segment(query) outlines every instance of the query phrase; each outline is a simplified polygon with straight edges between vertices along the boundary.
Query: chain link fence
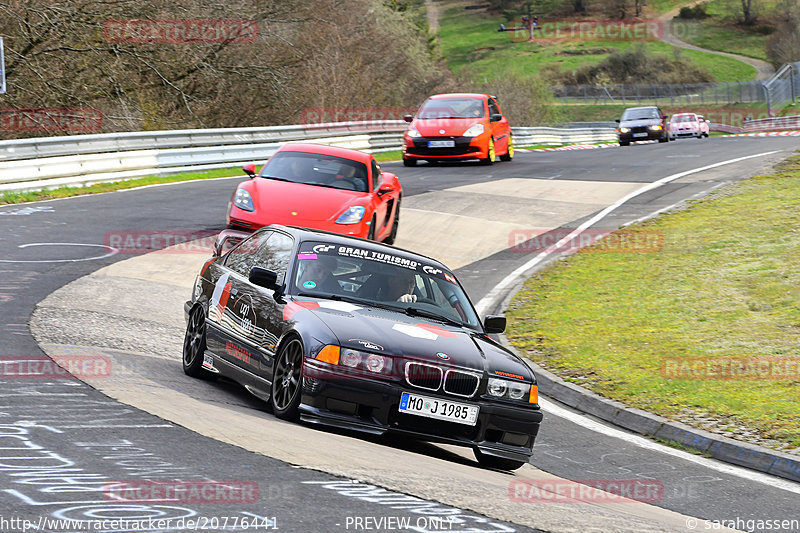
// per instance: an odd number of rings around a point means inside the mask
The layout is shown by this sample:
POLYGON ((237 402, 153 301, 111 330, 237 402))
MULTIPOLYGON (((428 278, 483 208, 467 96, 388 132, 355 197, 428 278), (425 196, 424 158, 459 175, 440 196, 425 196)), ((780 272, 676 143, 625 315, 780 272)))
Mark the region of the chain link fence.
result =
POLYGON ((770 111, 774 109, 779 109, 790 103, 793 103, 796 98, 800 97, 800 62, 796 62, 783 65, 772 78, 764 82, 764 88, 767 106, 770 111))
POLYGON ((616 105, 655 105, 664 106, 731 105, 747 103, 765 103, 771 114, 800 98, 800 62, 785 65, 768 81, 744 81, 684 84, 625 84, 603 85, 564 85, 552 87, 556 101, 564 105, 577 104, 616 105))
POLYGON ((669 106, 692 105, 730 105, 740 103, 765 102, 767 97, 762 82, 748 81, 746 82, 728 82, 681 84, 629 84, 595 86, 589 85, 557 86, 552 88, 556 100, 562 104, 629 105, 650 105, 669 106))

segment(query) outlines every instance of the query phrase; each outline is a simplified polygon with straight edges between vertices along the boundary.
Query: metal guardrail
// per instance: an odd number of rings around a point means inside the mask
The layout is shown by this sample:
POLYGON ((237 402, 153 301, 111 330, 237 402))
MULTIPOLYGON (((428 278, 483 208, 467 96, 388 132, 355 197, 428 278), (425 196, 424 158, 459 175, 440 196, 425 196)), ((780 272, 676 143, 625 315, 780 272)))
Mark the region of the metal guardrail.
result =
POLYGON ((710 127, 711 131, 718 131, 728 133, 751 133, 771 131, 792 130, 800 130, 800 116, 783 116, 744 121, 743 126, 737 126, 715 123, 710 123, 710 127))
POLYGON ((588 128, 570 128, 566 129, 543 127, 518 127, 513 129, 515 146, 522 146, 540 144, 557 144, 591 142, 608 142, 617 140, 616 131, 614 127, 588 128))
MULTIPOLYGON (((150 175, 229 167, 267 159, 284 143, 290 141, 309 141, 372 152, 402 148, 402 132, 408 127, 404 121, 383 121, 379 122, 354 122, 251 128, 160 131, 67 136, 0 141, 0 190, 31 190, 71 185, 81 186, 97 182, 121 180, 150 175)), ((513 128, 516 146, 552 143, 596 142, 616 139, 613 128, 513 128)))
POLYGON ((407 126, 403 121, 387 121, 376 123, 336 123, 312 125, 233 129, 183 130, 155 132, 138 132, 25 139, 0 142, 0 190, 30 190, 71 185, 81 186, 98 182, 128 179, 149 175, 229 167, 269 158, 284 143, 290 141, 308 141, 367 151, 376 151, 398 149, 402 143, 402 132, 407 126))

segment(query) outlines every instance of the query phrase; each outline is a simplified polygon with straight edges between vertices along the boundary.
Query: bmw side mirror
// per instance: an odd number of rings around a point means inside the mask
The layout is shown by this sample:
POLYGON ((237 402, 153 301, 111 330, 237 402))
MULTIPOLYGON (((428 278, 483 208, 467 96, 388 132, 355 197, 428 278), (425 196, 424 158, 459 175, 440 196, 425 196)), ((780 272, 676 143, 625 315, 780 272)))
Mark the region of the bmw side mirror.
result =
POLYGON ((506 326, 506 317, 501 315, 487 315, 484 319, 484 330, 488 333, 504 333, 506 326))
POLYGON ((274 271, 260 267, 255 266, 251 268, 248 278, 250 282, 254 284, 271 290, 278 291, 280 287, 278 283, 278 274, 274 271))
POLYGON ((254 178, 256 175, 256 167, 255 163, 250 163, 243 166, 243 170, 250 178, 254 178))
POLYGON ((409 114, 407 114, 403 116, 403 120, 408 123, 411 123, 413 120, 413 116, 409 114))
POLYGON ((500 114, 496 113, 490 116, 490 122, 498 122, 502 120, 503 118, 504 117, 500 114))
POLYGON ((615 121, 616 123, 620 123, 620 119, 616 119, 615 121))
POLYGON ((214 256, 218 258, 250 236, 251 234, 235 230, 224 230, 219 233, 215 239, 214 248, 214 256))

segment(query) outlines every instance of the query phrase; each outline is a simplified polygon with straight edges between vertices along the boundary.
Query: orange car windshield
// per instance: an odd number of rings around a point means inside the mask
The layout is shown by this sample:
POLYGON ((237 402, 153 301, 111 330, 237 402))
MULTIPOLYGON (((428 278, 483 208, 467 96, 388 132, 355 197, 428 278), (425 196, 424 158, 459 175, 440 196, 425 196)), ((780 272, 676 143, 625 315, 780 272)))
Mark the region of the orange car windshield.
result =
POLYGON ((485 116, 484 105, 484 101, 476 98, 444 98, 440 99, 430 99, 424 103, 418 113, 417 118, 422 119, 465 118, 482 118, 485 116))

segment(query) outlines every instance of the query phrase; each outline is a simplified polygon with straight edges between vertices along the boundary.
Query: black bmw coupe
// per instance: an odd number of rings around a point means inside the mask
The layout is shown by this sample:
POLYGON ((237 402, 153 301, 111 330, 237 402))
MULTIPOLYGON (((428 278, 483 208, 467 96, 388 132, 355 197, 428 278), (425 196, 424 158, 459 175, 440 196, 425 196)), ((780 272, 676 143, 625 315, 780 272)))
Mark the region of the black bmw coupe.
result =
POLYGON ((421 255, 374 242, 318 231, 273 225, 249 235, 227 229, 218 236, 214 256, 205 263, 197 277, 191 300, 185 303, 187 325, 183 353, 183 370, 192 377, 227 376, 270 404, 276 417, 377 434, 396 432, 423 440, 469 446, 483 466, 511 470, 528 463, 542 417, 535 376, 523 361, 487 335, 505 330, 504 316, 486 316, 482 323, 455 276, 443 264, 421 255))

